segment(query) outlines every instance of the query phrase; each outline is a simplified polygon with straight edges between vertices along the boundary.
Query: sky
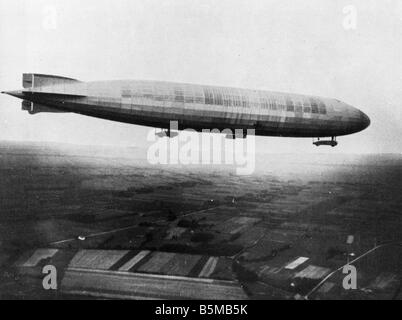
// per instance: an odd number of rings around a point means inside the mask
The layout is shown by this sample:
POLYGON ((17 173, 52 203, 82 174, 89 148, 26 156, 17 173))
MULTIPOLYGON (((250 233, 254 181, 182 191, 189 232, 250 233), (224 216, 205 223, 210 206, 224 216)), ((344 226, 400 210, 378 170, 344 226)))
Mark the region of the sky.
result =
MULTIPOLYGON (((333 150, 313 147, 310 139, 298 139, 258 137, 256 143, 258 152, 291 153, 315 153, 320 152, 349 153, 402 153, 402 147, 402 0, 363 0, 359 1, 325 0, 111 0, 0 0, 0 90, 20 89, 22 73, 44 73, 71 77, 81 80, 145 79, 228 86, 317 95, 341 100, 359 108, 370 116, 372 124, 367 130, 353 135, 339 138, 340 145, 333 150)), ((41 141, 90 145, 145 146, 148 128, 96 119, 72 114, 39 114, 32 116, 21 110, 21 101, 12 97, 0 95, 0 140, 41 141)))

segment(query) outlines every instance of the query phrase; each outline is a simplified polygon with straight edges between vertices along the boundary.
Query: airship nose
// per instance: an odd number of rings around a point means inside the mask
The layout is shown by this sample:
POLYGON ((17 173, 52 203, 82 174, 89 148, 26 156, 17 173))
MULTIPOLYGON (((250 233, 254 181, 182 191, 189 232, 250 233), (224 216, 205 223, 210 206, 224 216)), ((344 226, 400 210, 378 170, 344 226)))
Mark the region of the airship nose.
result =
POLYGON ((345 111, 348 115, 348 120, 344 123, 346 124, 347 122, 347 130, 348 134, 356 133, 364 130, 370 125, 371 121, 369 117, 363 112, 357 108, 349 105, 346 105, 346 109, 345 111))
POLYGON ((370 126, 371 122, 370 118, 363 112, 361 110, 360 113, 361 130, 363 130, 370 126))

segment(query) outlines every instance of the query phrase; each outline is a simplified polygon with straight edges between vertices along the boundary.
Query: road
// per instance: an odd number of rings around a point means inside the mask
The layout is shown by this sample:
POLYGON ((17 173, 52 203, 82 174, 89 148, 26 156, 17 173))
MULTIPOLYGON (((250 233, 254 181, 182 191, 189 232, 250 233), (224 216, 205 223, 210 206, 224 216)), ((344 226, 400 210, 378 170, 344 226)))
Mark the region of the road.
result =
POLYGON ((346 266, 351 265, 352 265, 370 254, 382 248, 387 247, 399 245, 402 245, 402 242, 394 242, 390 243, 387 243, 375 246, 375 247, 369 250, 363 254, 351 261, 335 270, 328 275, 320 282, 308 293, 303 297, 307 300, 308 300, 310 296, 316 292, 322 285, 338 272, 342 271, 346 266))
MULTIPOLYGON (((102 236, 115 233, 132 229, 133 229, 139 226, 136 224, 137 225, 133 225, 125 227, 100 232, 86 235, 78 235, 84 237, 85 237, 85 239, 93 238, 95 237, 102 236)), ((179 218, 182 218, 191 216, 196 214, 200 214, 208 211, 222 207, 225 205, 220 205, 218 206, 212 207, 205 209, 193 211, 179 216, 179 218)), ((51 246, 63 244, 76 241, 78 240, 78 236, 74 238, 69 238, 52 242, 49 243, 51 246)), ((156 223, 166 222, 166 219, 162 219, 154 221, 156 223)))

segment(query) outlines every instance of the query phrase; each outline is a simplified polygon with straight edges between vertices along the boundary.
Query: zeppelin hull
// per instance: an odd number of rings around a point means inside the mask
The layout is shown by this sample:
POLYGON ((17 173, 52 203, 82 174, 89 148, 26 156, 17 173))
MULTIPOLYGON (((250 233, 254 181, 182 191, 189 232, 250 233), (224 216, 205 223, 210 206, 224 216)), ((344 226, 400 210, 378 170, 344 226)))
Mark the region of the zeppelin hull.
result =
POLYGON ((42 75, 29 77, 24 75, 24 90, 11 95, 57 110, 85 115, 115 121, 160 128, 169 128, 172 121, 177 121, 179 129, 192 129, 198 131, 218 129, 218 130, 253 129, 257 135, 293 137, 325 137, 346 135, 360 131, 367 127, 370 121, 366 115, 357 109, 337 100, 317 97, 252 90, 184 84, 144 81, 117 81, 84 83, 74 79, 42 75))
POLYGON ((334 119, 306 118, 296 118, 284 115, 282 116, 255 114, 248 115, 236 114, 230 114, 217 110, 209 110, 207 116, 204 111, 171 107, 169 110, 163 110, 159 107, 146 106, 146 107, 139 105, 125 106, 120 103, 91 103, 86 99, 82 101, 75 99, 75 101, 65 102, 61 105, 56 101, 42 101, 42 104, 68 112, 73 112, 84 115, 109 120, 145 126, 168 129, 171 125, 171 121, 177 121, 179 130, 190 129, 198 131, 217 129, 221 131, 227 129, 233 130, 240 129, 254 129, 256 135, 267 136, 300 137, 321 137, 340 136, 349 134, 360 131, 362 119, 358 116, 347 121, 334 119))

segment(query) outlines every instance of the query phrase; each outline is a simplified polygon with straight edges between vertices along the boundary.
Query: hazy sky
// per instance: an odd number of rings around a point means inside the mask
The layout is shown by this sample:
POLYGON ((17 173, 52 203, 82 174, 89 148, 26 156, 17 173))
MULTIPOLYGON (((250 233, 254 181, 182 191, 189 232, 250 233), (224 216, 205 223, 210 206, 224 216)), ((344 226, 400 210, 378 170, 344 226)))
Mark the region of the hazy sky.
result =
MULTIPOLYGON (((341 145, 334 150, 313 147, 309 139, 257 138, 257 150, 278 152, 343 152, 352 153, 402 152, 402 0, 353 1, 313 0, 244 1, 234 0, 141 0, 0 0, 0 90, 20 89, 22 72, 45 73, 72 77, 82 80, 137 79, 150 79, 230 86, 310 94, 337 98, 360 108, 370 116, 373 124, 366 131, 339 139, 341 145)), ((2 95, 0 99, 0 140, 54 141, 81 144, 101 144, 125 146, 145 146, 148 128, 111 122, 70 114, 40 114, 33 116, 21 111, 21 100, 2 95)))

